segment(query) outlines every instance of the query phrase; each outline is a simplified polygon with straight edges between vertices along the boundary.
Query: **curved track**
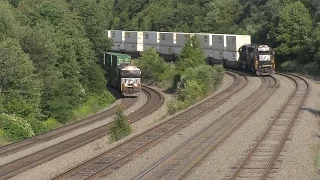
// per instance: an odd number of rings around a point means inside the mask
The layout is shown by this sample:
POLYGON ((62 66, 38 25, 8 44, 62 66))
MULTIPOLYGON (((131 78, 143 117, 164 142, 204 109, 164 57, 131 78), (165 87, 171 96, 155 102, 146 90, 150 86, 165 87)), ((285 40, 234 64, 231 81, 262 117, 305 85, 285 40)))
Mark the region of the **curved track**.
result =
POLYGON ((292 75, 280 74, 289 78, 296 83, 296 89, 290 96, 287 101, 278 112, 269 126, 265 131, 258 139, 255 146, 253 147, 247 155, 237 167, 230 178, 231 179, 263 179, 274 178, 271 174, 279 168, 279 162, 277 160, 284 145, 293 127, 294 123, 307 96, 309 91, 309 85, 304 79, 297 76, 292 75))
POLYGON ((166 156, 153 166, 148 169, 135 179, 181 179, 185 174, 223 141, 227 137, 231 134, 247 120, 248 120, 253 113, 262 105, 264 101, 270 97, 279 86, 279 82, 274 77, 262 77, 263 83, 255 93, 244 100, 223 115, 206 128, 194 136, 174 151, 166 156))
POLYGON ((178 114, 169 120, 162 123, 152 128, 141 134, 136 136, 114 148, 100 155, 95 158, 84 163, 56 177, 55 179, 76 179, 99 178, 112 172, 130 161, 135 157, 143 153, 148 149, 154 146, 190 124, 196 121, 218 107, 229 99, 233 94, 246 86, 248 82, 245 76, 240 76, 234 73, 228 72, 235 80, 231 86, 222 92, 195 106, 182 113, 178 114))
MULTIPOLYGON (((117 108, 117 106, 107 110, 89 117, 83 120, 74 122, 65 126, 58 128, 42 134, 29 138, 19 142, 0 147, 0 157, 3 157, 23 150, 40 143, 49 141, 56 138, 64 135, 76 129, 78 129, 100 121, 106 118, 110 117, 114 115, 117 108)), ((135 103, 137 99, 131 98, 125 98, 119 105, 119 106, 125 109, 129 108, 130 107, 135 103)))
MULTIPOLYGON (((4 165, 0 166, 0 179, 6 179, 12 177, 18 174, 50 160, 61 155, 69 152, 93 141, 104 136, 109 132, 106 130, 110 128, 111 123, 102 126, 91 130, 87 132, 64 141, 57 144, 21 158, 4 165)), ((67 133, 72 130, 78 129, 94 122, 100 121, 104 119, 113 115, 117 107, 113 108, 100 114, 91 117, 83 121, 80 121, 58 129, 51 132, 40 135, 22 142, 7 146, 3 147, 2 151, 2 155, 9 154, 14 151, 15 152, 20 151, 29 147, 34 146, 43 142, 63 135, 67 133)), ((148 100, 144 106, 136 111, 128 115, 128 120, 132 123, 150 114, 159 108, 164 102, 164 98, 161 93, 157 92, 152 89, 147 87, 143 87, 143 91, 147 94, 148 100)), ((136 100, 132 98, 128 98, 130 99, 125 99, 121 106, 127 108, 132 105, 136 100)))

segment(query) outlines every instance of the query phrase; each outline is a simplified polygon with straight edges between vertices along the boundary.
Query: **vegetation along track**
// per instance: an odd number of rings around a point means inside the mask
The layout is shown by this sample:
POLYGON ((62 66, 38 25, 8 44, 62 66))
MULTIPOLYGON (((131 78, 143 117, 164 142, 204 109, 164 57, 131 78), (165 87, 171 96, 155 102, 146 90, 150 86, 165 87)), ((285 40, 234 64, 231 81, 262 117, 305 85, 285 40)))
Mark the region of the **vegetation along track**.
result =
POLYGON ((204 116, 224 103, 236 92, 245 87, 248 82, 246 77, 232 72, 228 72, 234 79, 234 83, 229 87, 227 89, 216 95, 183 112, 176 115, 172 118, 134 137, 114 148, 70 170, 57 176, 55 179, 77 179, 98 178, 107 175, 133 159, 133 158, 151 148, 162 141, 204 116))
POLYGON ((271 174, 276 172, 280 165, 281 161, 277 160, 284 145, 293 127, 294 123, 307 96, 309 91, 309 85, 304 79, 297 76, 292 75, 280 74, 291 79, 295 82, 296 88, 294 92, 290 96, 287 101, 277 113, 274 117, 272 122, 262 135, 258 139, 255 145, 243 159, 235 169, 229 179, 261 179, 276 178, 271 174))
MULTIPOLYGON (((71 151, 95 140, 104 136, 108 133, 107 129, 110 127, 111 123, 101 126, 57 144, 21 158, 1 166, 0 167, 0 179, 6 179, 12 177, 18 174, 48 161, 61 155, 71 151)), ((101 120, 114 114, 116 107, 103 113, 89 118, 78 124, 76 123, 70 125, 45 134, 38 136, 40 137, 30 138, 26 143, 22 142, 20 143, 22 144, 12 145, 16 148, 11 148, 12 151, 20 150, 49 140, 60 136, 67 133, 69 131, 77 129, 97 121, 101 120)), ((144 106, 128 116, 128 120, 132 123, 150 114, 159 108, 164 102, 164 98, 162 94, 152 89, 147 87, 143 87, 143 91, 147 94, 148 100, 144 106)), ((129 106, 133 104, 135 100, 132 98, 124 99, 124 103, 122 103, 122 106, 129 106)), ((7 150, 8 151, 2 150, 3 155, 10 152, 10 146, 6 146, 7 150)))
POLYGON ((263 103, 267 99, 274 93, 279 86, 279 81, 272 77, 259 77, 264 81, 257 91, 245 99, 213 122, 200 132, 196 134, 171 153, 166 156, 156 163, 151 167, 143 172, 140 176, 139 176, 134 179, 180 179, 193 167, 215 148, 226 138, 231 134, 253 114, 263 103))

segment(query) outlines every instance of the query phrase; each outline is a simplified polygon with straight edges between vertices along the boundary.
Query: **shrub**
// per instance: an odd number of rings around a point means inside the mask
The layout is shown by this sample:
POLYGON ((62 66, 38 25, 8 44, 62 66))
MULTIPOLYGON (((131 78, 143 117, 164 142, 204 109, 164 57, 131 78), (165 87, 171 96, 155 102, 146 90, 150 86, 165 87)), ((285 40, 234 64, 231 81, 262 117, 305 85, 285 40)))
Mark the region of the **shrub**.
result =
POLYGON ((201 98, 204 93, 205 86, 199 84, 197 81, 193 80, 186 80, 183 84, 183 86, 179 86, 178 91, 178 100, 182 100, 181 101, 193 103, 199 99, 201 98))
POLYGON ((28 118, 26 121, 30 124, 35 134, 36 134, 42 133, 47 131, 49 130, 45 127, 47 126, 44 126, 42 122, 34 118, 28 118))
POLYGON ((195 68, 189 68, 182 74, 180 79, 177 84, 177 88, 178 100, 171 102, 167 104, 169 114, 174 114, 174 113, 183 109, 189 106, 202 98, 206 95, 214 91, 221 83, 223 79, 225 71, 222 66, 215 66, 201 65, 195 68))
POLYGON ((5 114, 4 113, 0 115, 0 128, 4 130, 5 132, 5 138, 9 140, 14 142, 19 141, 24 139, 35 135, 34 131, 33 131, 32 127, 28 122, 17 116, 5 114))
POLYGON ((140 68, 142 72, 142 76, 143 80, 145 80, 149 81, 158 85, 162 85, 167 86, 172 84, 174 75, 175 75, 175 65, 172 63, 166 63, 163 58, 161 58, 154 48, 150 48, 142 53, 141 57, 136 60, 135 61, 135 65, 136 65, 140 68))
POLYGON ((115 115, 114 120, 112 127, 110 129, 110 137, 111 141, 115 141, 119 140, 128 135, 132 132, 132 129, 130 125, 127 120, 127 118, 124 114, 122 110, 119 108, 116 113, 116 117, 115 115))
POLYGON ((204 65, 205 63, 205 59, 204 52, 200 44, 200 42, 197 36, 194 36, 186 42, 179 55, 177 63, 177 69, 180 73, 184 71, 189 68, 195 68, 201 65, 204 65))
POLYGON ((43 126, 46 126, 44 127, 48 130, 51 130, 56 128, 60 126, 59 122, 55 119, 54 118, 50 118, 42 122, 43 126))
POLYGON ((185 102, 177 100, 172 100, 174 101, 169 101, 167 104, 168 110, 168 114, 171 115, 181 110, 186 108, 189 104, 186 103, 188 102, 185 102))
POLYGON ((95 94, 88 97, 87 100, 75 109, 73 111, 73 119, 80 119, 88 116, 89 114, 94 113, 103 108, 115 102, 115 97, 108 91, 104 91, 102 94, 98 95, 95 94))
POLYGON ((297 70, 298 68, 298 64, 294 61, 287 61, 283 62, 280 66, 280 68, 287 72, 293 72, 297 70))

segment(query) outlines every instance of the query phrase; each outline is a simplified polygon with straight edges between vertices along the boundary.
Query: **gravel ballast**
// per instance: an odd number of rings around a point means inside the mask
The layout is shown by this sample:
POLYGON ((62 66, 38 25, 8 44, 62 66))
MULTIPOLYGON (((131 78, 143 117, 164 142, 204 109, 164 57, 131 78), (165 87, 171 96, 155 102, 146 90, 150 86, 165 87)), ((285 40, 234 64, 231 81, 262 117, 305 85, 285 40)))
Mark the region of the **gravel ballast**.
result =
MULTIPOLYGON (((262 83, 260 79, 256 78, 248 77, 249 83, 247 87, 243 89, 236 93, 236 96, 232 96, 232 98, 221 106, 196 122, 192 124, 185 128, 181 131, 172 136, 140 156, 133 161, 120 168, 109 176, 104 179, 132 179, 133 176, 137 176, 141 174, 144 170, 152 166, 156 162, 179 146, 201 130, 209 125, 213 121, 220 117, 224 113, 226 112, 241 101, 257 90, 262 83)), ((225 78, 230 80, 229 78, 225 78)))

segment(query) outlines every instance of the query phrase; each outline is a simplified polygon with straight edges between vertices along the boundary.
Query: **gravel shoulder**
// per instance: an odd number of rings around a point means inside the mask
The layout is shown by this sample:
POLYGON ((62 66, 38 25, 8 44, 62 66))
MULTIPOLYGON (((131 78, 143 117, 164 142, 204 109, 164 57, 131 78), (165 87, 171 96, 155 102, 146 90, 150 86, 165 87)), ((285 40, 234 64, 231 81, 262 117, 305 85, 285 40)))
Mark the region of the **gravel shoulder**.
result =
POLYGON ((280 170, 275 175, 280 180, 302 180, 300 179, 316 180, 320 179, 319 169, 315 165, 316 154, 320 153, 319 149, 320 141, 320 133, 319 124, 320 120, 319 115, 320 104, 319 100, 320 92, 320 84, 315 82, 311 80, 308 80, 311 88, 309 95, 299 114, 298 118, 287 142, 281 155, 284 156, 282 164, 280 170))
MULTIPOLYGON (((201 164, 188 174, 188 179, 222 179, 231 174, 231 168, 239 164, 239 160, 245 156, 248 149, 249 149, 255 144, 255 137, 258 137, 270 122, 272 117, 288 97, 289 93, 293 90, 294 85, 291 81, 284 77, 276 75, 280 82, 280 88, 250 119, 219 147, 206 158, 201 164)), ((284 148, 278 161, 282 163, 278 172, 272 175, 277 178, 275 179, 296 180, 306 179, 311 180, 320 179, 319 174, 316 174, 316 170, 314 163, 316 152, 316 148, 319 143, 319 117, 315 113, 318 108, 320 103, 314 100, 320 95, 320 91, 319 85, 310 82, 312 89, 306 102, 300 113, 293 130, 284 148)))

